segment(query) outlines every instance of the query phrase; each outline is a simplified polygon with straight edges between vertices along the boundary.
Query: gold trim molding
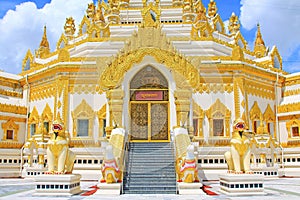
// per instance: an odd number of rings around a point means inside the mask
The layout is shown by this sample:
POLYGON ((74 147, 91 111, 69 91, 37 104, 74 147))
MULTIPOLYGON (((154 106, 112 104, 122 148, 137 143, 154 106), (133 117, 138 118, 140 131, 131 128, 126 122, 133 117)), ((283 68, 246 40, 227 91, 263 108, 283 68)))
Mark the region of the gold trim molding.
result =
POLYGON ((17 114, 26 115, 27 111, 27 108, 23 106, 19 106, 8 104, 4 104, 0 103, 0 112, 4 112, 17 114))
POLYGON ((7 133, 6 135, 7 130, 13 130, 13 140, 16 141, 18 140, 18 135, 19 125, 16 124, 12 118, 10 119, 5 123, 2 123, 3 136, 3 140, 7 140, 7 133))

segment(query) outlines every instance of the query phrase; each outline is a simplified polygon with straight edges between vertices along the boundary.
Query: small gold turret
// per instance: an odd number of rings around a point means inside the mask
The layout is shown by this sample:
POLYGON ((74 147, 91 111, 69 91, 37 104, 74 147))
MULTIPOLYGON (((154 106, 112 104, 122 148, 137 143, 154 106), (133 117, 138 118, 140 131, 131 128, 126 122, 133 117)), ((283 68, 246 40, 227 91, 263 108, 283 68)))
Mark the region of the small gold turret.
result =
POLYGON ((217 10, 216 2, 214 0, 210 0, 210 3, 208 5, 208 14, 209 18, 212 18, 216 16, 217 12, 218 8, 217 10))
POLYGON ((238 16, 235 15, 235 13, 232 13, 231 18, 230 16, 228 28, 231 35, 233 35, 237 33, 237 31, 238 33, 240 29, 240 25, 239 21, 238 16))
POLYGON ((261 25, 257 24, 257 29, 256 38, 254 46, 254 51, 257 57, 263 57, 265 55, 266 51, 266 49, 264 41, 262 37, 262 35, 260 30, 260 26, 261 25))
POLYGON ((105 21, 102 10, 102 6, 100 2, 100 0, 98 0, 98 4, 97 9, 96 11, 94 20, 96 24, 97 23, 98 25, 98 23, 102 25, 106 22, 105 21))
POLYGON ((197 6, 196 11, 197 13, 196 22, 203 21, 207 21, 206 13, 206 9, 203 4, 201 0, 200 1, 197 6))
POLYGON ((37 55, 35 56, 42 58, 46 57, 50 52, 49 43, 47 38, 46 27, 45 25, 44 27, 44 31, 42 39, 40 43, 39 49, 38 49, 36 53, 37 55))

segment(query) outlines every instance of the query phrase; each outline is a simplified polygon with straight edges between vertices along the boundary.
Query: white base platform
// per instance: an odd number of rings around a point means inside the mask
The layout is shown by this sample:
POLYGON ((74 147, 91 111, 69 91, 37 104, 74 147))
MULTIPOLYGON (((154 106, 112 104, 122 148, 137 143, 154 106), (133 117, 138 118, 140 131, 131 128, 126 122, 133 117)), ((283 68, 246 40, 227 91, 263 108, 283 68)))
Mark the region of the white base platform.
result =
POLYGON ((246 196, 257 195, 265 195, 264 190, 264 183, 263 185, 264 180, 264 176, 259 174, 223 174, 225 175, 220 175, 220 192, 227 195, 233 196, 248 195, 246 196))
POLYGON ((188 183, 180 182, 178 183, 177 181, 177 186, 179 195, 192 195, 205 194, 201 188, 202 187, 202 183, 188 183))
POLYGON ((110 184, 104 183, 98 183, 98 185, 97 185, 99 188, 93 196, 102 195, 120 195, 121 193, 121 188, 122 184, 120 183, 114 183, 110 184))
POLYGON ((47 168, 45 167, 40 168, 36 167, 27 167, 23 169, 22 172, 22 177, 28 178, 32 178, 38 175, 43 175, 46 170, 47 172, 47 168))
POLYGON ((81 175, 77 174, 63 174, 61 175, 39 175, 35 177, 35 191, 34 196, 71 196, 75 194, 77 194, 81 192, 80 185, 80 181, 81 175))

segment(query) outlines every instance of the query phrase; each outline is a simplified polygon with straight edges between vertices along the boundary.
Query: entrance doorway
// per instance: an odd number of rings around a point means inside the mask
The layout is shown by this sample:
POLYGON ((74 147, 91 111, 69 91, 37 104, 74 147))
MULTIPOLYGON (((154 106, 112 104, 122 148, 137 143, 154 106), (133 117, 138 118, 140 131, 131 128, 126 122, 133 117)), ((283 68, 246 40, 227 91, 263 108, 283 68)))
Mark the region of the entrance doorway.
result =
POLYGON ((165 142, 170 141, 169 128, 169 96, 167 80, 165 78, 160 72, 151 66, 147 66, 141 70, 135 75, 130 84, 130 95, 131 93, 130 102, 130 141, 135 142, 165 142))

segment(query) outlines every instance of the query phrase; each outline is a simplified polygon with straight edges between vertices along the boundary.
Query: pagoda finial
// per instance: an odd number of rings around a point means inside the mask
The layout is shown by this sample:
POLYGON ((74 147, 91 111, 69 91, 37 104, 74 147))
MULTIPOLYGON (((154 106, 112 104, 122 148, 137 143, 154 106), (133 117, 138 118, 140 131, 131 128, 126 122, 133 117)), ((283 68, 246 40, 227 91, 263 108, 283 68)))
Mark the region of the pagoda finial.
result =
POLYGON ((240 25, 238 17, 236 16, 234 12, 233 12, 229 20, 229 23, 228 28, 230 33, 232 34, 236 34, 240 29, 240 25))
POLYGON ((39 49, 36 52, 36 56, 42 58, 43 58, 49 54, 50 52, 49 43, 47 38, 47 34, 46 25, 44 27, 44 31, 42 39, 40 43, 39 49))
POLYGON ((45 24, 44 29, 43 36, 41 41, 40 46, 41 47, 49 48, 49 43, 47 39, 47 35, 46 26, 45 24))
POLYGON ((217 3, 213 0, 210 0, 210 3, 208 5, 208 16, 211 18, 215 17, 217 13, 217 9, 218 11, 216 4, 217 3))
POLYGON ((265 55, 266 49, 264 41, 262 37, 262 36, 259 23, 257 25, 257 29, 256 38, 254 46, 254 51, 257 57, 261 57, 265 55))

